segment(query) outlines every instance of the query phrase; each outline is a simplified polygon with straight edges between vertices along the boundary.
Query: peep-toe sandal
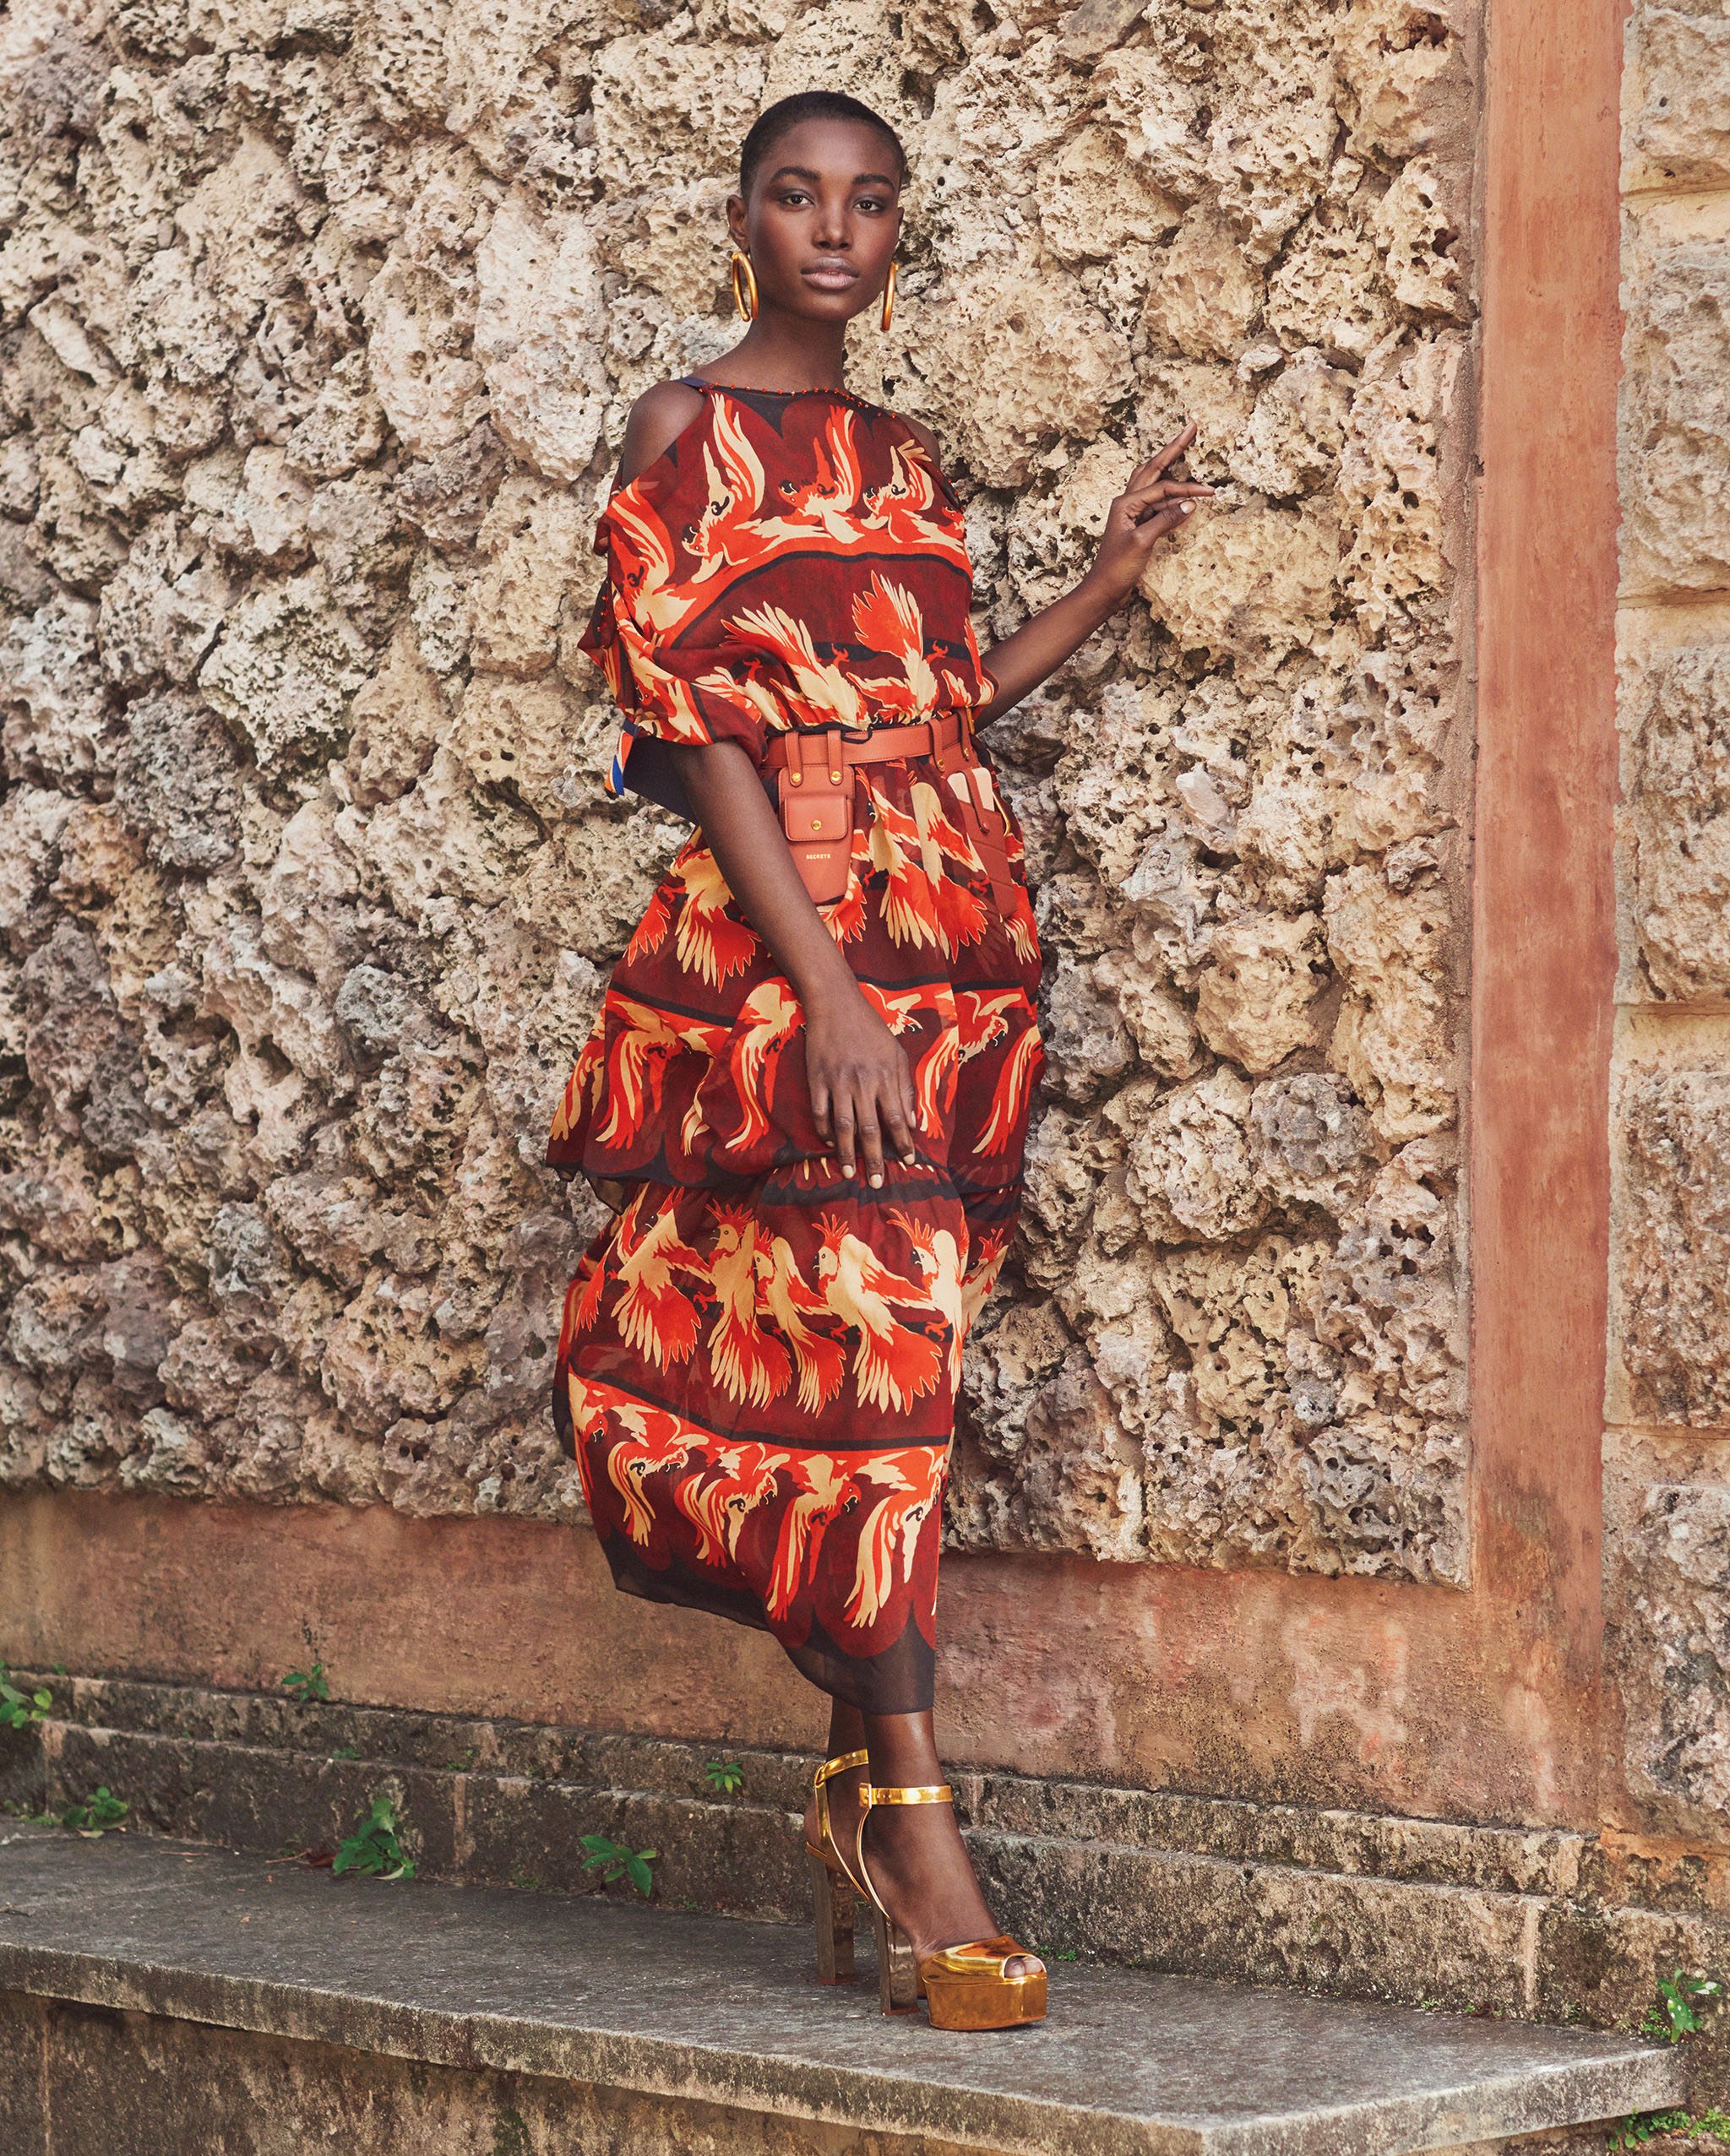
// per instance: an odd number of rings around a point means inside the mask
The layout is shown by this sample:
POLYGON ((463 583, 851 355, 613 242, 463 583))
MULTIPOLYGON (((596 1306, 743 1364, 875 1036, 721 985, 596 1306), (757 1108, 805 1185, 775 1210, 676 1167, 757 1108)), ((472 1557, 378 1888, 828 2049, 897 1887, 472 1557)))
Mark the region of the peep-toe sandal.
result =
POLYGON ((857 1869, 844 1867, 853 1886, 863 1893, 872 1909, 877 1948, 880 2005, 884 2014, 915 2012, 918 1998, 924 1997, 932 2027, 949 2030, 986 2031, 1034 2023, 1046 2017, 1047 1978, 1044 1966, 1015 1977, 1006 1974, 1010 1960, 1039 1958, 1003 1933, 916 1954, 911 1938, 891 1915, 873 1887, 864 1856, 865 1821, 874 1805, 953 1802, 951 1785, 889 1786, 873 1784, 867 1779, 855 1847, 857 1869))

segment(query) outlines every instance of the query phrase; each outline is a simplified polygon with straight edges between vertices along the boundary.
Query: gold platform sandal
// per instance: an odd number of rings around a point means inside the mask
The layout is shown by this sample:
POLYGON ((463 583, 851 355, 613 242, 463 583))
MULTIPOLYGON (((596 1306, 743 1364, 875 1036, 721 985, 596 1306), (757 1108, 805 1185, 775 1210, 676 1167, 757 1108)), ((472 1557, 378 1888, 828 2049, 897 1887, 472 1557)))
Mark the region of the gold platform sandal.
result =
POLYGON ((830 1985, 855 1981, 854 1940, 855 1882, 835 1840, 825 1784, 836 1775, 862 1765, 868 1768, 868 1753, 863 1749, 827 1759, 814 1771, 813 1788, 819 1835, 819 1845, 805 1843, 812 1875, 819 1982, 830 1985))
MULTIPOLYGON (((932 2027, 955 2031, 987 2031, 1037 2023, 1047 2012, 1047 1974, 1042 1966, 1035 1973, 1012 1978, 1005 1974, 1007 1962, 1017 1957, 1038 1959, 1009 1936, 1000 1934, 916 1955, 910 1938, 888 1912, 871 1884, 862 1846, 866 1821, 873 1806, 953 1802, 951 1785, 875 1786, 867 1779, 856 1842, 857 1874, 846 1866, 851 1883, 864 1894, 872 1907, 877 1947, 880 2003, 884 2014, 915 2012, 919 1996, 925 1998, 932 2027)), ((851 1964, 851 1909, 848 1909, 848 1963, 851 1964)))

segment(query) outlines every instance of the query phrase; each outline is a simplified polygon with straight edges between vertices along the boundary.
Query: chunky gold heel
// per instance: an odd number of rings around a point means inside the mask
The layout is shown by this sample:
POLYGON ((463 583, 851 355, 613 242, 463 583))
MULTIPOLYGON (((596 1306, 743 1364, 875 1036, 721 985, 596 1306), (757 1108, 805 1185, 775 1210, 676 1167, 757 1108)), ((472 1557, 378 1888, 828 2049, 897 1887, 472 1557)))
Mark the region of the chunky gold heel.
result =
POLYGON ((862 1750, 824 1761, 813 1778, 819 1836, 818 1845, 806 1843, 812 1882, 819 1981, 828 1985, 856 1980, 854 1953, 855 1884, 835 1842, 825 1785, 835 1775, 868 1763, 868 1753, 862 1750))
POLYGON ((885 2016, 917 2012, 917 2000, 923 1994, 910 1939, 874 1902, 872 1909, 877 1956, 880 2007, 885 2016))
POLYGON ((911 2011, 923 1996, 932 2027, 949 2030, 986 2031, 1037 2023, 1047 2012, 1047 1974, 1042 1964, 1014 1978, 1006 1974, 1010 1960, 1037 1963, 1038 1958, 1005 1934, 958 1943, 919 1956, 877 1895, 864 1859, 864 1824, 873 1805, 953 1802, 951 1785, 875 1786, 867 1779, 850 1876, 871 1903, 878 1950, 880 2004, 885 2015, 911 2011))
POLYGON ((854 1981, 854 1895, 850 1882, 808 1847, 812 1878, 819 1982, 828 1985, 854 1981))

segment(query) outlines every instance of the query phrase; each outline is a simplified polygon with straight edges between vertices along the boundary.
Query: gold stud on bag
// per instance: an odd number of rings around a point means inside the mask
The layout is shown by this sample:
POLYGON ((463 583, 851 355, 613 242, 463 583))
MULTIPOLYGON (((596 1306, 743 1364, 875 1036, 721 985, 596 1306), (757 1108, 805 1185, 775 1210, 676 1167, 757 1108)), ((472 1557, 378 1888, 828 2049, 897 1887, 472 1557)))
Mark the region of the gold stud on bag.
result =
POLYGON ((753 269, 747 254, 736 248, 731 257, 732 283, 736 309, 740 318, 748 322, 755 318, 759 309, 759 296, 753 269))

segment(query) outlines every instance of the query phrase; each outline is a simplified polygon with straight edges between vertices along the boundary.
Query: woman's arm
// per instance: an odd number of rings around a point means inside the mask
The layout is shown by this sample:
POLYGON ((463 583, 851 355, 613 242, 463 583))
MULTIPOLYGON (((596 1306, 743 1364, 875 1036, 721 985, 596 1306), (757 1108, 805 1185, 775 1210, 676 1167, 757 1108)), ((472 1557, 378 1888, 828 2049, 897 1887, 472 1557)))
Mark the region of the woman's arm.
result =
MULTIPOLYGON (((862 1156, 872 1187, 882 1184, 885 1142, 904 1162, 915 1159, 917 1105, 908 1056, 868 1000, 808 894, 751 758, 737 742, 721 741, 701 747, 668 745, 704 836, 740 910, 771 951, 802 1005, 809 1095, 819 1137, 835 1151, 843 1174, 851 1178, 862 1156)), ((700 410, 700 393, 673 382, 656 385, 636 401, 628 417, 616 485, 626 485, 660 455, 700 410)))
POLYGON ((811 1105, 819 1137, 835 1149, 843 1175, 851 1178, 861 1154, 871 1187, 882 1185, 885 1140, 905 1163, 915 1159, 917 1107, 912 1073, 906 1055, 865 996, 804 886, 776 815, 749 757, 737 742, 672 748, 703 834, 741 910, 767 945, 799 998, 805 1018, 805 1051, 811 1105))
POLYGON ((1197 432, 1193 422, 1133 472, 1125 490, 1112 503, 1093 563, 1076 586, 982 656, 998 691, 974 715, 982 724, 1013 707, 1053 674, 1123 602, 1139 583, 1155 541, 1188 519, 1194 499, 1211 497, 1214 489, 1203 484, 1165 479, 1164 473, 1188 447, 1197 432))

